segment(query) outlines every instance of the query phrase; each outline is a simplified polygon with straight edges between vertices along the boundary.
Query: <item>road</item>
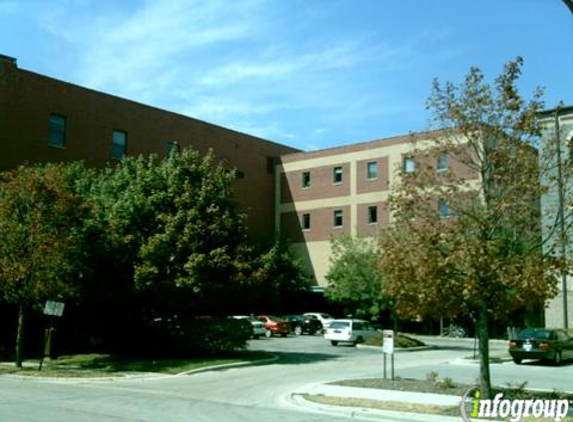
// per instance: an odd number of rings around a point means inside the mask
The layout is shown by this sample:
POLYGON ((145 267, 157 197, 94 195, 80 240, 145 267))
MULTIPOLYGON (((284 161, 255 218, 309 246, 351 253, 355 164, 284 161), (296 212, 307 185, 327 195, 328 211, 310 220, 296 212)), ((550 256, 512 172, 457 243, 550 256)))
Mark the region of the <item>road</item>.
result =
MULTIPOLYGON (((383 372, 381 351, 348 347, 333 347, 320 337, 299 337, 263 339, 251 342, 251 349, 272 351, 281 358, 276 362, 266 365, 256 365, 188 375, 138 379, 53 381, 16 378, 0 376, 0 420, 10 422, 36 421, 49 422, 99 422, 103 421, 178 422, 182 421, 205 422, 279 421, 298 422, 322 422, 345 419, 331 416, 308 413, 292 405, 287 399, 288 395, 309 384, 325 382, 348 378, 381 377, 383 372)), ((463 358, 471 355, 472 343, 466 340, 445 342, 432 339, 426 341, 441 343, 441 349, 396 354, 396 375, 424 379, 427 373, 435 371, 443 377, 472 382, 478 371, 477 365, 463 362, 463 358)), ((573 364, 558 368, 542 365, 517 365, 507 363, 492 366, 493 380, 504 381, 527 380, 530 387, 542 388, 547 383, 558 389, 571 389, 570 382, 573 377, 573 364)))

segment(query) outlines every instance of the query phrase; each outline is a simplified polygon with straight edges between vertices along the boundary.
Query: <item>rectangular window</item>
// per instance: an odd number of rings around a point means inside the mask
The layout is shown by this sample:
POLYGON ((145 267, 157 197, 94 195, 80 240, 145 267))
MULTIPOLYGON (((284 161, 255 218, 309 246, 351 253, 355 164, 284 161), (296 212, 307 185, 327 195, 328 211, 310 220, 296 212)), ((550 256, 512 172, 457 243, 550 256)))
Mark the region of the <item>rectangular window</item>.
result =
POLYGON ((66 117, 56 114, 50 114, 49 121, 48 146, 64 148, 66 145, 66 117))
POLYGON ((342 183, 343 171, 342 167, 335 167, 333 170, 333 183, 336 184, 340 184, 342 183))
POLYGON ((438 158, 437 169, 439 171, 444 171, 448 169, 449 167, 449 154, 446 152, 441 154, 438 158))
POLYGON ((378 169, 377 162, 370 162, 368 163, 367 164, 367 178, 368 180, 372 180, 377 179, 378 175, 378 169))
POLYGON ((112 137, 112 158, 119 160, 123 158, 127 153, 127 134, 125 131, 115 130, 114 129, 112 137))
POLYGON ((415 171, 415 161, 413 157, 405 157, 403 163, 403 169, 405 173, 414 173, 415 171))
POLYGON ((310 188, 311 184, 311 181, 310 172, 303 172, 302 175, 302 188, 310 188))
POLYGON ((443 199, 439 199, 438 204, 438 206, 440 217, 445 218, 450 216, 450 209, 445 200, 443 199))
POLYGON ((368 224, 376 224, 378 223, 378 219, 377 206, 369 206, 368 209, 368 224))
POLYGON ((334 226, 335 228, 339 228, 343 227, 343 211, 341 210, 335 210, 334 213, 334 226))
POLYGON ((168 142, 167 145, 167 157, 171 156, 172 153, 179 153, 180 151, 180 145, 176 142, 168 142))
POLYGON ((310 219, 310 214, 306 213, 302 215, 302 229, 307 231, 310 230, 311 226, 310 219))

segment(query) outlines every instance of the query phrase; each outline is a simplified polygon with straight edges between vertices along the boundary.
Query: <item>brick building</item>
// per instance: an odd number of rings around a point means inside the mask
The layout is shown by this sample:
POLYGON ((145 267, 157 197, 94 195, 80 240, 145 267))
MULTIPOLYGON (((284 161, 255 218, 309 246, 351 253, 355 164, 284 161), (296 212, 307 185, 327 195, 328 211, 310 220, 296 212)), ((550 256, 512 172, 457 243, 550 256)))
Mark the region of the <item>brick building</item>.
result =
POLYGON ((83 159, 88 165, 100 167, 125 155, 134 155, 154 153, 164 157, 171 148, 183 148, 190 147, 204 153, 211 149, 231 168, 238 168, 241 176, 235 187, 238 200, 247 212, 250 234, 257 239, 272 239, 274 235, 274 191, 273 164, 279 156, 299 150, 181 115, 152 107, 57 80, 19 68, 15 59, 0 55, 0 171, 10 169, 26 162, 66 162, 83 159))

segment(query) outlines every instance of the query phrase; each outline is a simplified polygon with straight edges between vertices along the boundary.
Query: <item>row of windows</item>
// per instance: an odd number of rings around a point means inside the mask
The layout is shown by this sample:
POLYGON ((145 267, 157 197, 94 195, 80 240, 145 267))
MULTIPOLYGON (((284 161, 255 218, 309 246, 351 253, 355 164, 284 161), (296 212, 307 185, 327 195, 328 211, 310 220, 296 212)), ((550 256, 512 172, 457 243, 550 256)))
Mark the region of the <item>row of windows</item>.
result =
MULTIPOLYGON (((378 206, 369 206, 367 212, 367 221, 369 225, 373 225, 378 223, 378 206)), ((333 210, 333 228, 340 228, 344 227, 344 217, 343 210, 333 210)), ((450 208, 444 199, 439 199, 438 204, 438 210, 440 217, 445 218, 449 217, 451 213, 450 208)), ((301 225, 303 230, 307 231, 311 230, 311 213, 303 213, 302 218, 301 225)))
MULTIPOLYGON (((368 162, 366 168, 366 178, 369 180, 376 180, 378 177, 378 162, 368 162)), ((333 168, 333 184, 338 185, 342 184, 343 180, 343 168, 339 166, 333 168)), ((306 171, 302 173, 302 188, 311 188, 311 175, 310 171, 306 171)))
MULTIPOLYGON (((48 145, 53 147, 64 148, 66 147, 66 131, 67 121, 65 116, 58 114, 51 114, 49 118, 48 145)), ((112 130, 112 143, 111 154, 113 159, 119 160, 127 155, 128 135, 126 131, 118 130, 112 130)), ((167 142, 167 156, 174 152, 179 152, 181 146, 176 142, 167 142)))
MULTIPOLYGON (((438 157, 437 162, 437 171, 445 171, 449 169, 450 160, 449 153, 445 152, 438 157)), ((403 171, 406 173, 414 173, 416 169, 416 161, 414 157, 409 156, 404 158, 403 163, 403 171)))
MULTIPOLYGON (((344 228, 344 215, 343 210, 333 210, 333 228, 344 228)), ((374 225, 378 223, 378 206, 369 206, 367 216, 368 220, 368 224, 374 225)), ((309 213, 302 214, 302 219, 301 223, 302 229, 306 231, 311 230, 311 214, 309 213)))

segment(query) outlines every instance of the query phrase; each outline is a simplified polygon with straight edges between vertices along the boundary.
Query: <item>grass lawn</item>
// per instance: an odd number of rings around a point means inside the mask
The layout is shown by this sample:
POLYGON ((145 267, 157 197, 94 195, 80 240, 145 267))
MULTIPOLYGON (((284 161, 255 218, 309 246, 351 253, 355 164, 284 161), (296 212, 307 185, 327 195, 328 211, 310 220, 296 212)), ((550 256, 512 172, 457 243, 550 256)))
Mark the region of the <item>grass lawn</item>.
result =
POLYGON ((211 366, 245 362, 246 363, 272 358, 270 354, 263 352, 240 351, 231 353, 224 356, 216 357, 181 359, 118 358, 110 355, 96 354, 89 354, 66 356, 62 356, 55 360, 45 359, 42 371, 38 371, 39 361, 35 360, 26 361, 22 369, 15 368, 13 363, 0 365, 0 375, 9 373, 23 375, 53 377, 103 377, 120 376, 129 374, 146 373, 175 374, 211 366))

